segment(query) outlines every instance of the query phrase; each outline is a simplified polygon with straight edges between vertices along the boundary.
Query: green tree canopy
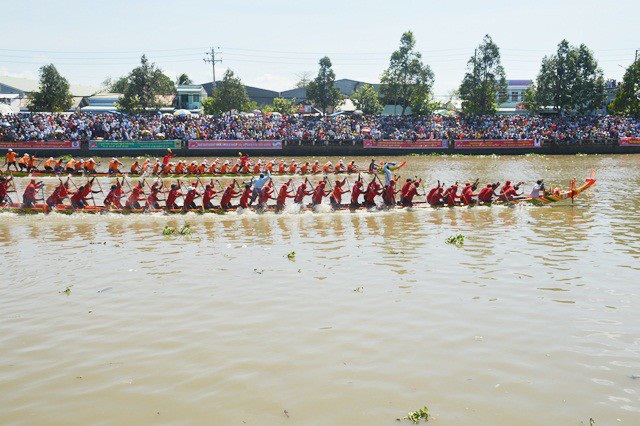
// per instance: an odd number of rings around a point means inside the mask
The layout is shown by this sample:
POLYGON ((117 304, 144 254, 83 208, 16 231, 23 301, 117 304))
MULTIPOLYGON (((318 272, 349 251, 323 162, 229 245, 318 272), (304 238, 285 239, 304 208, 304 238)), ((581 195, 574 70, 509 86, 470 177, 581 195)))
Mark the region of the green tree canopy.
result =
POLYGON ((193 84, 192 80, 190 78, 186 73, 181 73, 176 79, 175 85, 189 85, 193 84))
POLYGON ((294 106, 296 99, 288 100, 284 98, 275 98, 273 105, 273 110, 280 113, 284 115, 292 115, 294 112, 294 106))
POLYGON ((482 115, 496 113, 497 103, 506 100, 506 92, 507 88, 505 72, 501 64, 499 48, 489 35, 485 35, 482 42, 478 47, 474 55, 467 63, 467 69, 459 90, 463 111, 470 115, 482 115))
POLYGON ((379 114, 382 112, 383 108, 379 100, 378 92, 370 85, 364 84, 355 91, 352 94, 351 98, 357 108, 361 110, 365 114, 379 114))
POLYGON ((434 80, 434 75, 430 67, 422 63, 422 54, 415 49, 415 39, 412 31, 407 31, 401 37, 399 49, 393 52, 390 59, 389 66, 383 73, 381 79, 382 86, 381 91, 386 102, 402 106, 402 116, 409 105, 421 107, 430 97, 434 80))
POLYGON ((330 59, 327 57, 322 57, 319 62, 320 67, 317 77, 312 81, 308 83, 307 90, 307 98, 313 102, 313 103, 325 113, 329 107, 335 108, 341 100, 341 95, 339 89, 334 86, 335 76, 330 59))
POLYGON ((149 62, 145 55, 142 55, 140 66, 136 67, 125 77, 117 80, 114 85, 117 85, 118 93, 124 93, 118 103, 118 108, 123 111, 132 114, 136 114, 154 112, 167 104, 158 99, 160 95, 170 95, 176 93, 175 85, 171 79, 167 76, 154 64, 149 62))
POLYGON ((40 67, 40 77, 39 90, 29 93, 29 110, 35 112, 62 112, 71 109, 73 96, 70 92, 70 86, 67 80, 59 74, 56 68, 53 64, 40 67))
POLYGON ((244 86, 240 78, 236 77, 232 70, 227 70, 224 75, 222 81, 218 82, 212 96, 205 99, 202 104, 204 113, 208 115, 218 115, 233 110, 242 111, 253 106, 257 108, 257 104, 251 105, 244 86))
POLYGON ((623 78, 622 84, 619 87, 614 99, 610 105, 610 111, 616 114, 632 116, 636 117, 640 117, 640 57, 632 65, 628 67, 623 78))
POLYGON ((536 110, 550 107, 561 113, 568 112, 583 113, 593 111, 602 107, 605 99, 604 88, 604 78, 591 51, 583 43, 579 47, 571 46, 567 40, 563 40, 559 45, 556 53, 543 58, 539 73, 534 84, 525 92, 525 104, 529 109, 536 110))

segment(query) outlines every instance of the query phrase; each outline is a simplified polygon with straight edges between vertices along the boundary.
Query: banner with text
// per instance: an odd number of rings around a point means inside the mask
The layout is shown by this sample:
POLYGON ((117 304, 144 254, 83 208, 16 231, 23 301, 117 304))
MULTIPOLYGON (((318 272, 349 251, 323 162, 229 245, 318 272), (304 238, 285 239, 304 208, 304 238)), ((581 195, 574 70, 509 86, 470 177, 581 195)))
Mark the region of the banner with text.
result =
POLYGON ((432 140, 419 140, 415 141, 395 140, 364 140, 363 145, 364 148, 389 149, 447 149, 447 140, 442 140, 434 139, 432 140))
POLYGON ((203 149, 231 149, 229 150, 242 149, 246 150, 255 149, 269 149, 278 150, 282 149, 282 142, 279 140, 258 140, 260 141, 252 140, 190 140, 188 143, 188 149, 192 150, 203 149))
POLYGON ((626 138, 620 138, 620 145, 623 146, 640 146, 640 138, 624 137, 626 138))
POLYGON ((72 150, 81 148, 81 142, 77 141, 32 141, 10 142, 0 141, 0 149, 8 149, 10 148, 14 150, 34 149, 39 150, 54 149, 58 150, 63 149, 67 149, 72 150))
POLYGON ((512 139, 504 140, 484 140, 480 139, 478 140, 455 140, 455 149, 476 149, 513 148, 539 148, 542 146, 542 142, 534 139, 510 140, 512 139))
POLYGON ((133 141, 98 140, 97 140, 91 140, 89 143, 89 150, 134 150, 165 149, 169 148, 174 149, 180 149, 182 144, 180 140, 161 140, 141 141, 137 140, 133 141))

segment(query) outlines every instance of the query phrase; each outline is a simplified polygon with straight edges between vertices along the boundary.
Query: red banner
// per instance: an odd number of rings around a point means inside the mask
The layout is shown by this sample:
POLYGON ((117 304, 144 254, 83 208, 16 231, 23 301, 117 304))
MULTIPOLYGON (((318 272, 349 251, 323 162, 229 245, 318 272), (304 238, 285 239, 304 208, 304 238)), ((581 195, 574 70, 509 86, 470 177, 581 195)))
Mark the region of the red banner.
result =
POLYGON ((245 149, 243 150, 252 149, 269 149, 278 150, 282 149, 282 142, 279 140, 262 140, 258 141, 254 140, 190 140, 188 143, 188 149, 245 149))
POLYGON ((626 138, 620 138, 620 145, 623 146, 640 146, 640 138, 624 137, 626 138))
POLYGON ((10 148, 15 150, 34 149, 40 150, 53 149, 81 149, 81 142, 77 141, 61 141, 55 140, 53 141, 30 141, 10 142, 0 141, 0 149, 6 149, 10 148))
POLYGON ((431 140, 419 140, 415 141, 395 140, 364 140, 363 145, 364 148, 394 149, 418 149, 422 148, 431 149, 447 149, 447 143, 445 140, 433 139, 431 140))
POLYGON ((479 139, 477 140, 455 140, 455 149, 471 149, 494 148, 540 148, 543 142, 532 139, 512 140, 513 139, 503 140, 485 140, 479 139))

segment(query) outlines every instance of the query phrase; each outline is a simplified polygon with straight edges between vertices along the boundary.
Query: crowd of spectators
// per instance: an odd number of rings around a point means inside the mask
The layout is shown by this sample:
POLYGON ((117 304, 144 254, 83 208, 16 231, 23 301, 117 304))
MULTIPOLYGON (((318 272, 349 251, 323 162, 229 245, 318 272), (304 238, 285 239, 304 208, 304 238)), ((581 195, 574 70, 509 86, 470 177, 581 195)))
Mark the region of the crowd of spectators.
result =
POLYGON ((110 140, 152 140, 165 139, 198 140, 279 140, 294 142, 301 141, 359 141, 365 139, 390 139, 411 140, 434 139, 532 139, 555 143, 598 142, 614 141, 621 137, 640 137, 640 121, 631 118, 612 116, 540 116, 514 115, 471 117, 413 116, 369 116, 365 115, 307 116, 254 115, 213 117, 196 115, 180 117, 175 117, 169 114, 160 115, 130 116, 119 114, 34 114, 5 115, 0 117, 0 140, 9 141, 61 140, 82 141, 99 139, 110 140))

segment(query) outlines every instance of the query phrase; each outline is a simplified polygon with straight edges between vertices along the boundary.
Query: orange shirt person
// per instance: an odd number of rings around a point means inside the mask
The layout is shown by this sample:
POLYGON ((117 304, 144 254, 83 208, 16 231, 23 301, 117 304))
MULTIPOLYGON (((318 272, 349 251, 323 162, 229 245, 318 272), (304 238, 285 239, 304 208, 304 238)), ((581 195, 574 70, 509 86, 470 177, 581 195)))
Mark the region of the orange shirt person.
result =
POLYGON ((92 157, 84 162, 84 168, 87 173, 92 174, 96 173, 96 169, 97 163, 92 157))
POLYGON ((119 168, 122 164, 121 162, 117 160, 117 158, 113 157, 109 164, 108 173, 111 175, 120 173, 119 168))
POLYGON ((292 162, 291 162, 288 170, 289 174, 295 174, 297 170, 298 167, 296 162, 292 160, 292 162))
POLYGON ((53 157, 51 157, 45 161, 43 165, 45 171, 50 172, 54 172, 55 160, 53 157))
POLYGON ((318 160, 315 160, 314 164, 312 165, 311 170, 312 174, 317 174, 319 171, 319 164, 318 160))
POLYGON ((18 168, 16 160, 17 154, 16 152, 15 152, 10 148, 9 147, 7 154, 5 155, 7 168, 5 169, 8 170, 13 164, 13 166, 17 172, 18 168))
POLYGON ((76 160, 72 158, 65 164, 65 169, 67 173, 71 173, 71 174, 75 173, 75 168, 76 160))
POLYGON ((280 161, 280 163, 278 165, 278 170, 277 168, 278 174, 285 174, 285 163, 284 161, 280 161))
POLYGON ((332 165, 331 161, 328 161, 323 167, 323 171, 325 174, 330 172, 332 167, 332 165))

